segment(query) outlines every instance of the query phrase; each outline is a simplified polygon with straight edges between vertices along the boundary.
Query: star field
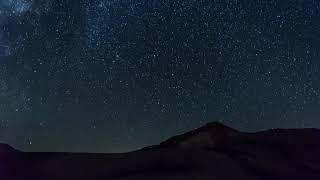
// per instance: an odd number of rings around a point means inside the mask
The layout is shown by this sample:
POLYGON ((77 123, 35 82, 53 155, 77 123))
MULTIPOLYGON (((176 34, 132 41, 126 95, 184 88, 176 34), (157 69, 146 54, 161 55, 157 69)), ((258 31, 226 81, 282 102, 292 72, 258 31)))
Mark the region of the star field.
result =
POLYGON ((254 131, 271 128, 296 128, 313 127, 320 128, 320 24, 320 2, 316 0, 287 0, 283 1, 267 0, 250 1, 190 0, 146 0, 142 1, 128 0, 2 0, 0 4, 0 141, 8 143, 27 151, 61 151, 122 152, 157 143, 169 137, 200 126, 210 121, 220 121, 235 128, 242 130, 254 131))

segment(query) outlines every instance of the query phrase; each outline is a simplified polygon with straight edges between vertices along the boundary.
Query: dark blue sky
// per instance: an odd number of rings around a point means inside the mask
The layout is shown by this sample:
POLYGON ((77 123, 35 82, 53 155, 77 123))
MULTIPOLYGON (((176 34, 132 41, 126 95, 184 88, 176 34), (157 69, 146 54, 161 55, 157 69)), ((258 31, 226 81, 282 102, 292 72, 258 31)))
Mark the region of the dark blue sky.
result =
POLYGON ((235 128, 252 131, 271 128, 287 128, 320 127, 320 1, 313 0, 287 0, 283 1, 267 0, 250 1, 228 0, 182 0, 156 0, 150 1, 120 0, 14 0, 2 0, 0 4, 0 140, 28 151, 70 151, 115 152, 126 151, 159 142, 168 137, 195 128, 212 121, 220 121, 235 128))

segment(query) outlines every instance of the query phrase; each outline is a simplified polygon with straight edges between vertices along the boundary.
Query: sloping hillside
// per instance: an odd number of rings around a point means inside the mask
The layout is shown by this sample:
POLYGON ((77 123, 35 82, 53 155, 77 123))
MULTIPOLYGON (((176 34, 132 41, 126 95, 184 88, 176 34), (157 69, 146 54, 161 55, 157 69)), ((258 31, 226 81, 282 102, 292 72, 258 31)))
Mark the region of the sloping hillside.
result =
POLYGON ((0 161, 0 179, 17 180, 36 180, 40 179, 53 180, 117 180, 160 179, 175 179, 179 180, 194 179, 204 180, 235 179, 257 180, 268 179, 301 179, 316 180, 320 179, 320 130, 314 129, 277 129, 254 133, 246 133, 235 130, 218 123, 212 123, 181 135, 176 136, 154 146, 144 148, 140 150, 128 153, 116 154, 61 153, 28 153, 18 152, 6 145, 1 145, 0 161))

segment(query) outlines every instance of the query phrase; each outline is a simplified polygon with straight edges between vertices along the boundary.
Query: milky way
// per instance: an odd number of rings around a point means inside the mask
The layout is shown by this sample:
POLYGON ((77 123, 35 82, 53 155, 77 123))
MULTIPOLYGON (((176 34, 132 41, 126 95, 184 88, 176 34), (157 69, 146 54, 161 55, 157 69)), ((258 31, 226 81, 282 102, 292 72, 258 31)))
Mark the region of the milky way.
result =
POLYGON ((310 0, 283 1, 265 0, 254 1, 170 0, 136 1, 100 0, 2 0, 0 4, 0 140, 28 151, 73 151, 114 152, 125 151, 156 143, 170 136, 195 128, 212 121, 220 121, 235 128, 252 131, 271 128, 287 128, 320 127, 320 25, 320 1, 310 0))

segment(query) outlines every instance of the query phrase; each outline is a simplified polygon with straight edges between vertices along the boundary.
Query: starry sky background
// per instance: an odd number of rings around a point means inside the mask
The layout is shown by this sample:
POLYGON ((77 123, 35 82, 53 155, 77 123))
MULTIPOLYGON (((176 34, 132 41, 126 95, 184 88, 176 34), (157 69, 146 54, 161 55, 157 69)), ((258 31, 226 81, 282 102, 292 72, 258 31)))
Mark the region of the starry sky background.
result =
POLYGON ((219 121, 241 130, 254 131, 271 128, 289 128, 320 127, 320 1, 315 0, 186 0, 31 0, 0 0, 0 141, 27 151, 119 152, 128 151, 148 145, 155 144, 169 137, 203 125, 208 122, 219 121))

